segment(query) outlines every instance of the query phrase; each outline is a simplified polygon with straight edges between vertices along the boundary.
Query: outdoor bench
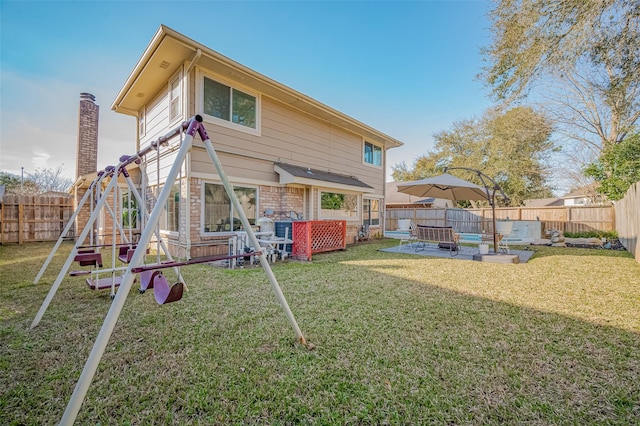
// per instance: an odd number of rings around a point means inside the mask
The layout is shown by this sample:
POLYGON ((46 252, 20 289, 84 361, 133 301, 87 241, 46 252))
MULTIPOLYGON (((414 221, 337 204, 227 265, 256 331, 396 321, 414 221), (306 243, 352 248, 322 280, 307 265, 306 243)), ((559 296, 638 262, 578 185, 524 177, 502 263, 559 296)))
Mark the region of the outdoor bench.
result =
POLYGON ((429 226, 417 225, 415 232, 415 251, 421 251, 433 244, 434 248, 449 250, 451 256, 459 255, 459 236, 454 231, 452 227, 429 226))

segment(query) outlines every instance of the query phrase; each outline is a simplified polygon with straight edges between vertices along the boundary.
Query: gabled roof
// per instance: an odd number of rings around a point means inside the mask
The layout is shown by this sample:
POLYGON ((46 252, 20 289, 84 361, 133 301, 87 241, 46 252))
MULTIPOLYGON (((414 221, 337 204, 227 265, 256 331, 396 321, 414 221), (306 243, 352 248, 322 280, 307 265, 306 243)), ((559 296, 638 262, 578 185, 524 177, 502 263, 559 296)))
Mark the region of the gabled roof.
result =
POLYGON ((280 184, 296 184, 318 186, 323 186, 331 188, 340 189, 353 190, 361 192, 374 192, 373 188, 355 177, 314 169, 278 162, 274 164, 274 169, 280 176, 280 184))
POLYGON ((560 198, 545 198, 541 199, 534 199, 524 200, 524 207, 535 207, 558 206, 564 206, 564 201, 560 198))
POLYGON ((190 68, 196 65, 224 76, 292 107, 305 112, 334 125, 364 136, 371 142, 377 142, 384 145, 387 149, 403 145, 403 143, 363 123, 261 74, 232 60, 205 46, 165 26, 161 25, 131 73, 111 106, 111 110, 134 116, 167 82, 179 67, 186 61, 190 68))

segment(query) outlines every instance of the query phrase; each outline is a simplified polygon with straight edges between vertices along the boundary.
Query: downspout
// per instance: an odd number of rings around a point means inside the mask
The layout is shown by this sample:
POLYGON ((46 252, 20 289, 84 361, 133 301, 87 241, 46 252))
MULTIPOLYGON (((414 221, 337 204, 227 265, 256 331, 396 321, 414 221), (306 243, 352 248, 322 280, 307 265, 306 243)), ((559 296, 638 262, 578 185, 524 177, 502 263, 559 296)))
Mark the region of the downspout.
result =
POLYGON ((196 62, 200 57, 202 53, 201 49, 197 48, 196 51, 195 55, 191 62, 187 68, 185 72, 187 76, 195 64, 196 62))
MULTIPOLYGON (((189 201, 191 198, 191 150, 186 155, 185 164, 186 186, 186 203, 185 210, 186 214, 185 223, 186 230, 185 253, 187 259, 191 259, 191 249, 192 245, 191 232, 191 204, 189 201)), ((187 107, 182 110, 185 111, 190 107, 189 86, 191 81, 190 74, 195 64, 200 57, 202 53, 201 49, 197 48, 195 55, 185 71, 186 85, 187 86, 184 98, 184 105, 187 107)), ((193 116, 197 113, 193 110, 192 114, 186 114, 189 116, 193 116)))
POLYGON ((186 195, 185 215, 186 213, 185 224, 186 230, 185 234, 186 238, 185 245, 185 256, 187 260, 191 259, 191 222, 190 217, 191 209, 189 200, 191 199, 191 176, 190 178, 191 166, 190 168, 191 156, 189 151, 186 155, 185 167, 186 183, 186 195))

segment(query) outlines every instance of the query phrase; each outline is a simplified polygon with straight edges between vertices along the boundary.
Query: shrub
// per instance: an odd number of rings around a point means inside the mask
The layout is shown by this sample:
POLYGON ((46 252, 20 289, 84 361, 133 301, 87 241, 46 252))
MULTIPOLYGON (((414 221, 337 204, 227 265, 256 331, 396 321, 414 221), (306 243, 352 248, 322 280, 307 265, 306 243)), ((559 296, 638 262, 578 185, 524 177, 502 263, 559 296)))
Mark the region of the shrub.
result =
POLYGON ((618 237, 617 231, 592 231, 570 232, 564 232, 563 235, 569 238, 606 238, 609 240, 613 239, 617 239, 618 237))

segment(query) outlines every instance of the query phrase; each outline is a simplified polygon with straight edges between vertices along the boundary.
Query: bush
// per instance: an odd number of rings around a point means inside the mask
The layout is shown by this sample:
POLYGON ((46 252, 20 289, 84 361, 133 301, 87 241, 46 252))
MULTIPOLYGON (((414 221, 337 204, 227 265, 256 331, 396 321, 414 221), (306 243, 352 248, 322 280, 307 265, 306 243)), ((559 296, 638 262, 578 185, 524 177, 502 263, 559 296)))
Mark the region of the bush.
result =
POLYGON ((608 240, 617 239, 618 237, 617 231, 593 231, 571 232, 564 232, 563 235, 568 238, 607 238, 608 240))

